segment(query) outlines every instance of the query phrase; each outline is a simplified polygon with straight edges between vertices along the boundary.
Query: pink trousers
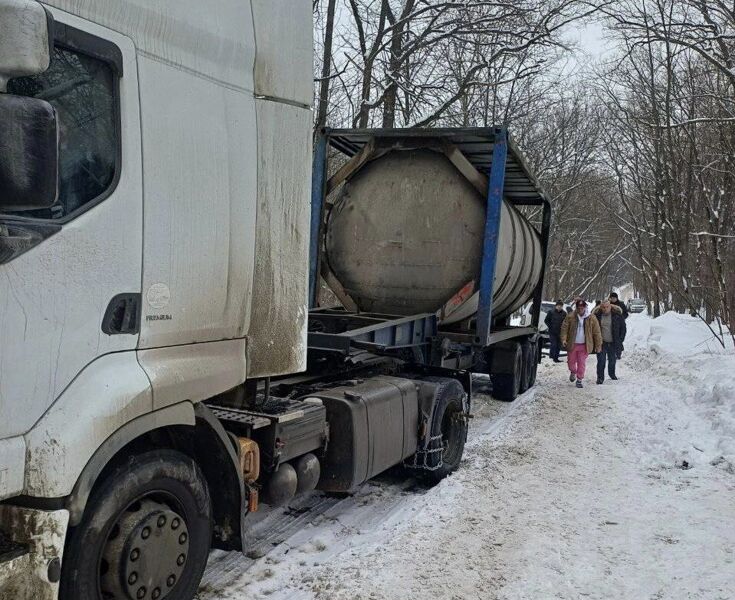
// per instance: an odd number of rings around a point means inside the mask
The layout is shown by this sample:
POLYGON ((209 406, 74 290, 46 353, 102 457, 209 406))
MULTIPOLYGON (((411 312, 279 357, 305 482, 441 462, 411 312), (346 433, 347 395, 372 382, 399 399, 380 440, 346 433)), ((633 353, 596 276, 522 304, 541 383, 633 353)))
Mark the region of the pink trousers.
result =
POLYGON ((588 357, 588 353, 586 349, 586 344, 582 343, 583 344, 575 344, 568 352, 567 361, 570 372, 576 375, 577 379, 582 380, 585 374, 586 362, 588 357))

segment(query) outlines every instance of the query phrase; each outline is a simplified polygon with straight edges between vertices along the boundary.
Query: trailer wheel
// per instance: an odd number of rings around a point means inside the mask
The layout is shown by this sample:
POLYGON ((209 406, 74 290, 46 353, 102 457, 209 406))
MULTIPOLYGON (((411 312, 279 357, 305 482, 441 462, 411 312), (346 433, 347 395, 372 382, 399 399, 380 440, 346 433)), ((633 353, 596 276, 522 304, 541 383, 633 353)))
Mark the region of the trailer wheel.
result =
POLYGON ((62 569, 61 600, 130 600, 191 600, 196 593, 207 562, 212 533, 211 502, 205 479, 197 465, 188 457, 175 451, 163 450, 137 455, 111 472, 91 496, 81 524, 72 530, 67 541, 62 569))
MULTIPOLYGON (((430 436, 435 437, 441 436, 441 464, 437 469, 421 471, 422 478, 429 484, 437 483, 458 469, 462 458, 467 437, 468 427, 465 404, 465 390, 457 380, 436 378, 436 381, 441 381, 435 403, 430 430, 430 436)), ((431 467, 431 458, 426 461, 431 467)))
POLYGON ((519 392, 523 393, 529 389, 533 384, 533 365, 535 357, 534 346, 530 341, 525 341, 521 343, 522 355, 522 371, 521 382, 519 392))
POLYGON ((493 373, 491 374, 492 388, 492 396, 499 400, 511 402, 515 400, 520 392, 523 373, 523 352, 520 344, 513 343, 507 347, 499 348, 494 350, 493 365, 493 373))
POLYGON ((519 393, 523 393, 529 389, 535 384, 537 376, 538 364, 540 356, 540 341, 536 342, 526 341, 521 344, 523 356, 523 371, 522 382, 519 393))
POLYGON ((538 370, 538 366, 541 359, 542 346, 540 341, 532 346, 532 354, 533 360, 532 364, 530 384, 529 387, 533 387, 536 383, 538 370))

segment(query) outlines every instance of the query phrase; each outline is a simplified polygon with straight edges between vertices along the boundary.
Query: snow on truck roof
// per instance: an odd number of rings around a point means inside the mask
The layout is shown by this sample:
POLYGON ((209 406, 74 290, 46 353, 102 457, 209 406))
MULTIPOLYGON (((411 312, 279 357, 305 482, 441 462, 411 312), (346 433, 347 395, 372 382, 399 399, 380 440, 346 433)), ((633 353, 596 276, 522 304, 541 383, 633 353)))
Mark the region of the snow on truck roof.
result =
POLYGON ((416 129, 331 129, 324 130, 330 137, 330 144, 351 158, 373 138, 402 138, 407 141, 439 138, 458 148, 474 167, 482 173, 489 176, 496 136, 505 135, 508 140, 508 149, 505 173, 504 194, 511 202, 521 204, 541 204, 548 201, 548 197, 536 178, 532 173, 521 151, 507 133, 506 128, 499 126, 486 128, 416 129))

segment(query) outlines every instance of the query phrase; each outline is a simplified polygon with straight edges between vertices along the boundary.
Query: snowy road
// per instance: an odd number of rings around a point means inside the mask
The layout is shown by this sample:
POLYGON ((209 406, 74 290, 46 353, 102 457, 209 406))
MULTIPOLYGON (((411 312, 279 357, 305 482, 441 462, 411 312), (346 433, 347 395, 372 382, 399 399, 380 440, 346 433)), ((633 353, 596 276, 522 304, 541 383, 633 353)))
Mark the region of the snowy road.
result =
POLYGON ((619 381, 577 390, 567 381, 565 365, 542 364, 537 387, 511 405, 477 397, 468 447, 460 471, 429 491, 389 475, 363 487, 355 496, 343 500, 314 495, 285 518, 273 514, 254 528, 255 551, 250 559, 235 554, 213 553, 198 599, 408 599, 679 598, 728 599, 735 597, 735 353, 716 349, 698 322, 671 314, 655 321, 639 316, 630 317, 628 349, 619 370, 619 381))

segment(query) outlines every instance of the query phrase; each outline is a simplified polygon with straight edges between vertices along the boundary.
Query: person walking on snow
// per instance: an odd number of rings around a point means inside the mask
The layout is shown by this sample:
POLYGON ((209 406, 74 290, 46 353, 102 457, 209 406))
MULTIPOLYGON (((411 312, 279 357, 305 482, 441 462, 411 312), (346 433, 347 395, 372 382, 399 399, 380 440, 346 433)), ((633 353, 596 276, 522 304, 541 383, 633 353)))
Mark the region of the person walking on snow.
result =
POLYGON ((608 300, 613 306, 617 306, 621 310, 623 318, 627 319, 629 315, 628 309, 624 302, 620 301, 617 293, 612 291, 609 295, 608 300))
MULTIPOLYGON (((608 299, 611 304, 621 309, 623 319, 627 320, 629 313, 628 309, 624 302, 620 301, 617 293, 613 291, 609 295, 608 299)), ((620 342, 617 350, 616 351, 616 359, 620 360, 622 357, 622 353, 624 349, 623 341, 624 341, 625 334, 623 334, 623 338, 620 342)))
POLYGON ((602 339, 599 322, 596 318, 590 318, 591 314, 588 311, 587 303, 582 299, 578 299, 575 304, 576 311, 567 316, 562 325, 560 338, 562 345, 567 351, 567 361, 570 372, 570 382, 576 382, 576 387, 582 388, 588 354, 601 352, 602 346, 602 339))
POLYGON ((555 363, 562 362, 559 360, 560 346, 560 339, 561 327, 567 315, 562 301, 558 299, 553 310, 548 311, 544 320, 548 330, 550 347, 549 356, 555 363))
POLYGON ((620 307, 606 301, 593 311, 594 318, 599 322, 602 338, 602 348, 597 355, 597 384, 602 384, 604 380, 606 362, 610 379, 617 380, 615 368, 618 354, 622 345, 622 341, 625 337, 626 326, 622 311, 620 307))

